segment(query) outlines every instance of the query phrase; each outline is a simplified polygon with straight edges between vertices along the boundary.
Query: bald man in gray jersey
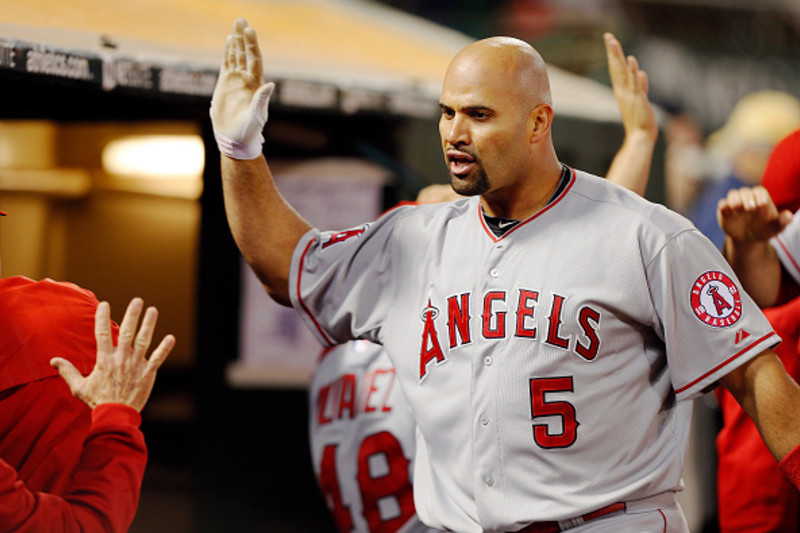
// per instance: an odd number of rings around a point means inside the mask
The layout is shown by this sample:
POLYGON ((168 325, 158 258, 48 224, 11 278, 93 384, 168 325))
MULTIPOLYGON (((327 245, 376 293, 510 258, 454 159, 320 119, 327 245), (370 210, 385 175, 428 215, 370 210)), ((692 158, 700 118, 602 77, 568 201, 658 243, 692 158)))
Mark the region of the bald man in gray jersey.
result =
POLYGON ((261 57, 254 31, 239 19, 229 40, 210 112, 222 156, 223 183, 228 220, 240 250, 275 300, 295 307, 322 344, 334 345, 358 337, 385 345, 418 426, 414 486, 417 515, 431 527, 456 531, 684 532, 688 528, 673 494, 682 488, 681 468, 688 435, 692 399, 723 383, 754 419, 775 457, 784 459, 800 442, 800 392, 770 348, 780 341, 713 245, 682 217, 598 177, 567 167, 557 159, 550 132, 553 114, 545 64, 537 52, 524 42, 504 37, 480 40, 458 53, 445 74, 440 102, 442 147, 454 190, 471 197, 451 203, 394 209, 373 223, 341 232, 319 232, 297 215, 278 193, 259 147, 272 85, 262 83, 261 57))

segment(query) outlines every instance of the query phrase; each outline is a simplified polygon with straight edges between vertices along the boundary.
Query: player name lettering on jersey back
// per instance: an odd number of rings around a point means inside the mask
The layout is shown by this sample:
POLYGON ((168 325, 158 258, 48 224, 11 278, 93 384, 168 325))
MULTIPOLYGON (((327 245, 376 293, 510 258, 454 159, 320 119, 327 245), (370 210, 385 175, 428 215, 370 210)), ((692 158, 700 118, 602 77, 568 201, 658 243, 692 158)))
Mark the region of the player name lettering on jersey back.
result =
POLYGON ((347 373, 342 375, 335 380, 321 387, 318 395, 316 409, 316 420, 319 425, 324 425, 340 419, 352 419, 359 415, 377 415, 389 413, 393 410, 389 400, 395 379, 395 370, 391 368, 379 368, 360 375, 353 373, 347 373))
MULTIPOLYGON (((488 291, 480 300, 482 304, 478 314, 470 307, 474 299, 470 292, 448 297, 444 305, 446 320, 446 345, 451 349, 471 343, 473 333, 472 324, 473 318, 480 321, 479 333, 484 341, 501 340, 511 337, 522 339, 537 340, 559 349, 573 352, 588 362, 597 356, 601 342, 598 332, 601 313, 589 305, 582 305, 574 311, 565 311, 566 296, 553 293, 545 295, 536 290, 520 288, 515 291, 488 291)), ((424 380, 430 368, 447 361, 435 320, 440 315, 439 306, 429 300, 420 317, 424 323, 420 353, 420 381, 424 380)))

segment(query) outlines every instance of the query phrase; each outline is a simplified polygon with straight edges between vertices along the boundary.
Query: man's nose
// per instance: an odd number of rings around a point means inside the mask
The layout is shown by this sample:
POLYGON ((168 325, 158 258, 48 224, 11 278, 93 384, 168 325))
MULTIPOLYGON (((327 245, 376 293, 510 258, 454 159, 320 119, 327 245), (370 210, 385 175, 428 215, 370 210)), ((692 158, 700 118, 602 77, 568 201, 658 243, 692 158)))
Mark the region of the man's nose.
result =
POLYGON ((452 120, 448 121, 445 139, 448 143, 454 146, 468 144, 470 139, 468 126, 463 118, 456 115, 452 120))

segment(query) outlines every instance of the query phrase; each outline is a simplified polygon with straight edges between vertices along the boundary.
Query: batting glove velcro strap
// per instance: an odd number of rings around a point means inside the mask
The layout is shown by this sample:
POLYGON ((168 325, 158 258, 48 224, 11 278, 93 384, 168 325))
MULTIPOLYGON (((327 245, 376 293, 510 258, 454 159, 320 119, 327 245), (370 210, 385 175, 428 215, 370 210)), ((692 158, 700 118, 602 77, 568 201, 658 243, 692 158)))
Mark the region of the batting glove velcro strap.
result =
POLYGON ((789 480, 798 488, 800 488, 800 445, 799 445, 786 455, 779 463, 780 468, 789 480))
POLYGON ((222 133, 214 131, 214 135, 220 152, 230 158, 242 160, 254 159, 262 153, 262 145, 264 141, 263 136, 259 135, 259 141, 251 144, 240 144, 230 139, 222 133))

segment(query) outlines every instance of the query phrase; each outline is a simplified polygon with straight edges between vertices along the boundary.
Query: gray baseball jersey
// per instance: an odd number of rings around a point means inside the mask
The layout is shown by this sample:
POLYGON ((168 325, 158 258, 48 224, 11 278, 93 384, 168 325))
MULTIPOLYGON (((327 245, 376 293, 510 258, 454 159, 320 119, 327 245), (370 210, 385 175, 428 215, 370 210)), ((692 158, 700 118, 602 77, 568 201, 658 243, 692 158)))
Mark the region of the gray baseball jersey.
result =
POLYGON ((798 212, 784 230, 770 241, 772 245, 775 249, 783 266, 798 283, 800 283, 800 212, 798 212))
POLYGON ((339 530, 378 533, 421 533, 431 531, 416 516, 413 499, 413 467, 416 427, 411 410, 395 378, 395 371, 382 346, 366 341, 352 341, 326 350, 315 367, 309 387, 309 435, 313 466, 326 501, 339 530))
POLYGON ((488 530, 513 531, 529 523, 577 517, 615 502, 628 502, 682 489, 681 466, 688 436, 691 401, 728 372, 780 341, 763 315, 745 293, 719 251, 684 218, 599 177, 572 170, 567 187, 543 209, 498 238, 487 227, 478 196, 450 203, 395 208, 373 223, 342 232, 308 231, 294 251, 290 284, 294 305, 320 341, 328 345, 362 337, 385 345, 419 426, 415 472, 416 513, 430 526, 462 532, 488 530))

